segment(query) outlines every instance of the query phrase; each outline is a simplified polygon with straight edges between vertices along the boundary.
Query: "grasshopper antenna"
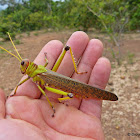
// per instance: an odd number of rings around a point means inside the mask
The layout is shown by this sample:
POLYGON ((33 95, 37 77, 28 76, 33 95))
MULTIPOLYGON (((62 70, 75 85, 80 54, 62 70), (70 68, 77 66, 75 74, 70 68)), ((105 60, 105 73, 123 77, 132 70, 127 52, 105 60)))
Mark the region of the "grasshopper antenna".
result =
POLYGON ((16 52, 18 55, 20 59, 21 62, 22 60, 22 59, 15 46, 9 33, 8 31, 7 33, 8 35, 12 44, 13 45, 15 50, 16 50, 16 52))
POLYGON ((16 58, 17 58, 21 63, 22 59, 15 46, 13 42, 9 33, 8 34, 8 35, 10 39, 10 41, 11 41, 13 46, 14 46, 15 49, 17 54, 19 55, 17 56, 15 55, 9 51, 4 48, 0 46, 0 48, 8 53, 16 58), (19 57, 18 58, 18 56, 19 56, 19 57))

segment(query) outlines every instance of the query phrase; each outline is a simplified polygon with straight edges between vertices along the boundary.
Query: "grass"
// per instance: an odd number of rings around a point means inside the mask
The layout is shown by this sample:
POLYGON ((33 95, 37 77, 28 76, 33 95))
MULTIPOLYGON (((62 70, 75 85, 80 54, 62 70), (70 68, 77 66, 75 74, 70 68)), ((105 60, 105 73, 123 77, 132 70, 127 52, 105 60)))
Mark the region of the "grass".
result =
POLYGON ((134 62, 134 57, 135 57, 134 53, 128 52, 128 60, 129 64, 133 64, 134 62))
POLYGON ((115 64, 112 64, 111 62, 111 68, 116 68, 115 64))
POLYGON ((5 51, 1 49, 0 50, 0 54, 6 53, 5 52, 5 51))
POLYGON ((1 42, 0 41, 0 45, 3 45, 5 43, 1 42))
POLYGON ((15 39, 14 44, 17 45, 21 44, 21 41, 20 40, 16 40, 15 39))
POLYGON ((138 82, 138 80, 140 76, 139 75, 135 75, 133 76, 136 82, 137 80, 138 82))
POLYGON ((27 36, 29 37, 30 36, 30 32, 26 32, 27 36))
POLYGON ((36 36, 40 35, 36 32, 33 34, 36 36))

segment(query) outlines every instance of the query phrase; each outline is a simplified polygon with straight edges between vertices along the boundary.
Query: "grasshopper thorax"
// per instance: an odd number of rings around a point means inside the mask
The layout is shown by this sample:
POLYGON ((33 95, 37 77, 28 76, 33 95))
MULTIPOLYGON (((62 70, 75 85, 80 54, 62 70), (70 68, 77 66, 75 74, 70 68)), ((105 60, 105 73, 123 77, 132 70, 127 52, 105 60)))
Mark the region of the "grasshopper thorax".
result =
POLYGON ((29 60, 27 59, 23 59, 21 62, 20 67, 21 73, 24 74, 25 74, 27 69, 29 65, 29 60))

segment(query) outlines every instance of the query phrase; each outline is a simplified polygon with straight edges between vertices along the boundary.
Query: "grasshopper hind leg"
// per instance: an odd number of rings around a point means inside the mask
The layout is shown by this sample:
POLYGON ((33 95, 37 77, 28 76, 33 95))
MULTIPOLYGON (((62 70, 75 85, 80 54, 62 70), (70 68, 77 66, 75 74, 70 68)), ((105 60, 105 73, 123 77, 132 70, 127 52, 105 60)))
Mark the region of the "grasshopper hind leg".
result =
POLYGON ((82 72, 79 72, 77 69, 77 65, 75 60, 74 55, 70 46, 66 45, 65 50, 68 51, 69 49, 70 53, 74 67, 75 72, 78 74, 82 74, 87 73, 86 71, 82 72))
POLYGON ((63 49, 63 50, 59 58, 55 64, 52 70, 53 71, 55 71, 56 72, 62 61, 67 51, 70 51, 71 58, 73 63, 75 72, 78 74, 83 74, 88 72, 84 71, 85 72, 79 72, 77 69, 77 65, 73 54, 72 50, 70 46, 66 45, 63 49))

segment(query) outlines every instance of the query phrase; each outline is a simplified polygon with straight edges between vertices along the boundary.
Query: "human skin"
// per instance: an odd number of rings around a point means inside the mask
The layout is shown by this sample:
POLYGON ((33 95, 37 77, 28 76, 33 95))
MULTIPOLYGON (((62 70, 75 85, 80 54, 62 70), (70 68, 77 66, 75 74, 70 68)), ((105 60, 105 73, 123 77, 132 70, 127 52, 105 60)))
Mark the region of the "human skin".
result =
MULTIPOLYGON (((46 93, 56 110, 55 117, 51 117, 53 112, 46 99, 40 92, 35 84, 30 80, 19 87, 15 96, 6 99, 3 91, 0 89, 0 140, 50 140, 90 140, 94 139, 99 140, 104 140, 104 136, 101 123, 101 117, 102 101, 94 99, 82 99, 74 98, 65 102, 68 106, 64 104, 58 102, 57 98, 62 96, 46 91, 46 93)), ((73 73, 73 65, 71 59, 70 53, 67 52, 57 72, 65 75, 69 76, 80 81, 99 88, 104 89, 108 81, 111 69, 110 63, 107 58, 102 57, 103 46, 100 40, 94 39, 89 40, 89 39, 86 33, 79 31, 73 33, 66 43, 68 45, 72 48, 76 62, 81 56, 81 60, 78 66, 78 71, 87 71, 87 73, 81 75, 73 73)), ((48 42, 38 55, 34 62, 37 64, 45 65, 45 59, 44 52, 47 52, 47 58, 49 62, 47 68, 51 69, 62 51, 63 45, 59 40, 53 40, 48 42)))

